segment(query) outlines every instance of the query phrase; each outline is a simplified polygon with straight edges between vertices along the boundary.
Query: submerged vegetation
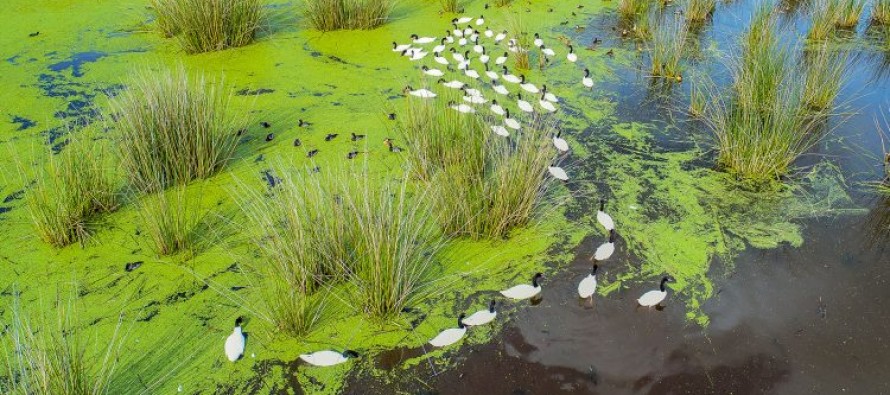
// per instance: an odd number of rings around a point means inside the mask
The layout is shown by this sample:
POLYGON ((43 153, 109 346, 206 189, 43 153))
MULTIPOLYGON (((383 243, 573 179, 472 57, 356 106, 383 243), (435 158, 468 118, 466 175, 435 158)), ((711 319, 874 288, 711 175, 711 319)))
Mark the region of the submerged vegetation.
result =
POLYGON ((175 37, 186 53, 198 53, 223 50, 250 44, 255 38, 264 18, 263 0, 151 0, 151 7, 155 15, 157 26, 162 33, 169 37, 175 37))
POLYGON ((511 230, 527 224, 541 205, 551 180, 547 175, 547 168, 558 156, 549 138, 556 134, 556 129, 545 121, 539 119, 511 137, 512 141, 491 133, 489 126, 480 118, 468 116, 423 102, 410 101, 398 129, 414 154, 410 160, 413 173, 427 189, 432 191, 433 206, 436 210, 446 233, 453 236, 467 236, 474 239, 506 237, 511 230))
POLYGON ((232 94, 220 83, 206 80, 203 76, 190 76, 182 66, 155 74, 142 71, 133 79, 128 89, 113 100, 111 106, 117 117, 117 148, 121 163, 132 186, 140 191, 157 191, 172 185, 180 185, 196 179, 203 179, 211 176, 224 166, 234 153, 239 133, 247 125, 246 116, 231 103, 232 94))
POLYGON ((254 279, 260 283, 264 293, 265 310, 276 327, 294 336, 306 335, 319 320, 325 294, 340 282, 349 282, 347 297, 358 310, 374 318, 388 317, 421 298, 428 284, 442 240, 435 219, 430 212, 427 195, 409 195, 404 183, 383 183, 380 188, 371 188, 366 181, 349 181, 366 179, 366 175, 343 172, 311 173, 305 170, 280 166, 275 171, 282 181, 266 196, 262 193, 243 186, 239 191, 240 203, 254 230, 252 236, 265 260, 249 267, 254 279))
POLYGON ((394 0, 304 0, 304 15, 314 29, 321 31, 373 29, 386 23, 394 6, 394 0))
POLYGON ((76 242, 84 242, 89 238, 93 226, 99 215, 115 210, 118 204, 118 186, 113 175, 114 166, 111 162, 103 145, 92 142, 73 141, 60 155, 50 155, 45 170, 36 177, 27 201, 27 207, 36 232, 42 240, 56 247, 63 247, 76 242))

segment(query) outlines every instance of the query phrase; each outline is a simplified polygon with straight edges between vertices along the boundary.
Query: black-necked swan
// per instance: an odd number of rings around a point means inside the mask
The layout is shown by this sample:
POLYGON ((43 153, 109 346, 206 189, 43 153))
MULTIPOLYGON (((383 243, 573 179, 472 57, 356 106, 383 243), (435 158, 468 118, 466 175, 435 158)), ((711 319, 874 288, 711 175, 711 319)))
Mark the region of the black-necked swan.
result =
POLYGON ((300 357, 303 361, 315 366, 325 367, 337 365, 347 361, 348 359, 358 357, 358 353, 351 350, 347 350, 341 353, 329 350, 325 350, 323 351, 319 351, 309 354, 301 354, 300 357))
POLYGON ((465 318, 461 321, 466 325, 471 326, 477 326, 489 323, 490 322, 495 319, 497 314, 495 309, 496 303, 494 300, 491 300, 488 309, 481 310, 476 312, 465 318))
POLYGON ((652 290, 645 293, 637 300, 638 304, 645 307, 651 307, 656 306, 660 303, 665 299, 667 294, 666 289, 664 284, 671 280, 669 276, 664 276, 661 281, 659 290, 652 290))
POLYGON ((531 284, 520 284, 512 287, 506 290, 501 291, 501 294, 509 298, 516 300, 522 300, 531 298, 539 294, 542 289, 539 283, 543 276, 543 273, 537 273, 533 276, 531 284))
POLYGON ((243 356, 246 338, 242 331, 241 325, 244 320, 239 316, 235 321, 235 326, 231 334, 227 338, 224 346, 225 354, 229 361, 234 362, 243 356))
POLYGON ((455 343, 461 339, 466 333, 466 325, 462 322, 465 317, 465 314, 461 314, 458 318, 457 322, 458 324, 458 328, 452 328, 446 329, 441 332, 435 337, 429 341, 429 344, 435 347, 444 347, 455 343))
POLYGON ((610 231, 616 228, 613 220, 611 216, 604 211, 605 199, 600 199, 600 206, 597 213, 597 220, 605 229, 610 231))
POLYGON ((608 241, 599 246, 595 252, 594 257, 595 261, 602 261, 608 259, 614 253, 615 247, 615 230, 611 229, 609 232, 609 237, 608 241))
POLYGON ((579 297, 584 298, 588 298, 595 294, 597 285, 597 275, 598 265, 594 264, 591 273, 584 278, 578 285, 578 291, 579 297))

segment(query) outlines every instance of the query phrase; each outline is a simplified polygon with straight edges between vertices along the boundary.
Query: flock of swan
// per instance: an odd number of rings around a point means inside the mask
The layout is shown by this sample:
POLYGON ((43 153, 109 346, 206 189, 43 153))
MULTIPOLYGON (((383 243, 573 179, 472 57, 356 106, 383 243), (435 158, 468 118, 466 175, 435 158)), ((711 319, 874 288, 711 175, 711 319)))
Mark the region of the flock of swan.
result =
MULTIPOLYGON (((462 114, 475 114, 485 104, 498 121, 490 126, 493 133, 508 138, 511 131, 520 131, 524 125, 503 105, 513 100, 520 113, 532 115, 556 113, 559 100, 545 85, 538 86, 526 80, 525 75, 512 74, 506 64, 511 52, 527 51, 517 38, 508 38, 508 31, 496 32, 485 26, 485 18, 458 17, 452 20, 453 29, 446 30, 446 35, 442 38, 411 35, 409 44, 392 43, 392 50, 412 61, 420 61, 432 54, 433 62, 446 67, 444 71, 438 66, 422 65, 420 69, 425 77, 435 78, 435 83, 445 89, 459 90, 463 94, 461 103, 451 101, 446 105, 462 114), (488 82, 487 86, 500 97, 500 103, 494 96, 490 99, 483 94, 483 76, 488 82), (501 53, 502 48, 503 54, 492 58, 491 52, 501 53), (535 103, 525 100, 532 97, 537 98, 535 103), (436 44, 431 50, 426 47, 436 44)), ((609 234, 608 240, 598 247, 592 257, 594 264, 591 272, 580 281, 577 289, 580 299, 592 298, 596 291, 598 262, 606 261, 614 253, 616 233, 614 220, 605 210, 605 200, 601 200, 596 218, 609 234)), ((464 337, 468 327, 488 324, 497 318, 496 300, 491 300, 487 308, 468 315, 460 313, 456 327, 443 330, 427 343, 434 347, 445 347, 456 343, 464 337)), ((535 273, 530 284, 519 284, 499 292, 503 297, 517 301, 535 298, 541 294, 543 273, 535 273)), ((299 356, 304 362, 317 366, 334 366, 358 355, 349 349, 343 352, 324 350, 299 356)), ((234 329, 225 342, 225 355, 233 363, 243 356, 246 338, 241 329, 242 319, 237 318, 234 329)), ((659 305, 667 296, 665 284, 672 279, 667 275, 661 279, 659 288, 645 293, 636 301, 640 306, 651 307, 659 305)), ((427 87, 417 89, 407 86, 404 91, 407 95, 423 99, 434 99, 439 95, 427 87)), ((536 32, 533 44, 548 61, 556 56, 556 52, 545 44, 543 39, 536 32)), ((556 149, 564 154, 570 147, 559 131, 552 139, 556 149)), ((564 169, 554 164, 548 168, 550 175, 562 181, 568 181, 568 175, 564 169)), ((585 88, 593 88, 593 82, 589 70, 585 68, 580 83, 585 88)), ((579 58, 569 44, 565 59, 574 64, 579 58)))

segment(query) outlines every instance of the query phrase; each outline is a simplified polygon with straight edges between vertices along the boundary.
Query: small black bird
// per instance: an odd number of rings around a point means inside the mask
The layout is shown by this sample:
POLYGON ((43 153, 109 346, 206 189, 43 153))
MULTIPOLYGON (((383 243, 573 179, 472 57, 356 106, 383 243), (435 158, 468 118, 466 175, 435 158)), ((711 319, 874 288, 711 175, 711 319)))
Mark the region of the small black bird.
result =
POLYGON ((600 44, 603 41, 598 37, 594 38, 594 39, 592 43, 594 45, 600 44))
POLYGON ((125 268, 124 268, 126 272, 131 272, 139 268, 144 262, 142 261, 137 261, 133 262, 130 262, 125 264, 125 268))
MULTIPOLYGON (((390 120, 394 120, 396 119, 396 115, 395 113, 392 113, 388 114, 389 121, 390 120)), ((449 66, 450 68, 450 65, 449 66)))
POLYGON ((390 152, 397 153, 401 152, 402 150, 401 148, 394 145, 393 142, 390 138, 385 138, 384 143, 388 148, 390 152))
POLYGON ((268 170, 263 172, 263 176, 269 187, 269 188, 273 188, 277 185, 278 181, 278 179, 272 175, 270 171, 269 172, 268 170))
POLYGON ((270 128, 271 126, 271 124, 265 121, 261 122, 262 127, 266 128, 270 128))
POLYGON ((584 8, 584 5, 580 5, 580 4, 576 7, 579 9, 580 9, 584 8))
POLYGON ((573 15, 571 16, 576 16, 578 15, 574 12, 570 13, 573 15))
POLYGON ((549 8, 548 11, 548 12, 552 12, 555 10, 553 8, 549 8))
POLYGON ((319 173, 320 171, 320 166, 317 166, 310 170, 310 171, 314 173, 319 173))
POLYGON ((314 150, 310 150, 307 154, 307 157, 311 158, 315 156, 319 151, 318 149, 312 149, 314 150))
POLYGON ((301 140, 298 138, 296 138, 293 143, 294 146, 297 147, 301 146, 302 144, 301 140))
POLYGON ((350 134, 352 135, 351 140, 353 141, 357 141, 361 140, 365 138, 365 135, 363 134, 355 134, 354 132, 350 134))
POLYGON ((352 151, 348 153, 347 158, 348 159, 353 159, 359 155, 357 154, 361 153, 357 151, 352 151))
POLYGON ((29 37, 36 37, 41 33, 38 31, 36 32, 31 33, 30 32, 29 37))
POLYGON ((613 57, 614 56, 614 52, 611 48, 610 50, 606 52, 606 55, 610 57, 613 57))
POLYGON ((339 135, 337 134, 327 134, 325 138, 325 141, 331 141, 337 137, 339 135))
POLYGON ((489 4, 487 3, 484 4, 484 9, 487 9, 485 10, 489 9, 489 4))
POLYGON ((274 138, 274 133, 270 133, 266 136, 265 140, 268 142, 273 140, 274 138))
POLYGON ((311 123, 307 122, 302 119, 299 119, 298 127, 307 127, 311 126, 311 123))

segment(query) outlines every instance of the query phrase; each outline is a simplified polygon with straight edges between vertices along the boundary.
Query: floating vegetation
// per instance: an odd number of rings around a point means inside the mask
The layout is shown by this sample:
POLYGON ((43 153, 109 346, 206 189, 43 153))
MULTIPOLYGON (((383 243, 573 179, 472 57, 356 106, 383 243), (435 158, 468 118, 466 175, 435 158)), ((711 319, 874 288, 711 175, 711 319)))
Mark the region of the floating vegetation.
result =
POLYGON ((424 102, 409 102, 407 110, 399 129, 414 156, 411 160, 413 174, 429 189, 435 191, 432 195, 434 204, 446 233, 453 236, 466 236, 474 239, 491 238, 497 239, 506 237, 512 229, 526 225, 540 206, 552 179, 547 176, 547 169, 558 156, 549 138, 557 133, 553 126, 543 121, 536 121, 507 138, 492 133, 489 126, 478 117, 465 115, 424 102))
POLYGON ((36 177, 27 199, 27 207, 36 232, 41 239, 56 247, 63 247, 76 242, 85 242, 93 231, 93 227, 99 215, 115 210, 118 204, 118 186, 112 171, 115 167, 103 145, 92 142, 87 143, 75 140, 60 155, 49 155, 47 167, 36 177))
POLYGON ((393 8, 394 0, 304 0, 304 15, 314 29, 321 31, 348 30, 362 30, 373 29, 386 23, 393 8))
POLYGON ((497 7, 505 7, 510 5, 511 3, 512 5, 513 0, 494 0, 494 5, 497 7))
POLYGON ((860 17, 865 6, 865 0, 839 0, 839 3, 837 7, 837 17, 836 22, 837 26, 844 28, 853 28, 858 24, 860 17))
POLYGON ((264 18, 263 4, 262 0, 151 0, 151 8, 155 15, 158 29, 167 36, 176 38, 185 52, 193 54, 205 52, 218 51, 250 44, 254 40, 264 18))
POLYGON ((846 78, 847 55, 831 51, 826 44, 805 53, 804 60, 806 70, 804 84, 804 105, 812 110, 821 111, 831 108, 846 78))
POLYGON ((682 80, 680 64, 684 56, 688 31, 688 27, 679 17, 675 17, 670 22, 668 17, 662 19, 655 27, 650 40, 648 41, 651 61, 651 72, 653 76, 662 76, 678 80, 682 80))
POLYGON ((233 96, 221 84, 205 80, 203 76, 191 77, 182 66, 155 74, 144 71, 138 73, 127 90, 123 92, 112 101, 111 107, 117 116, 117 147, 122 165, 133 187, 140 191, 152 192, 174 185, 184 184, 192 180, 208 178, 222 168, 232 156, 237 143, 237 133, 247 126, 246 117, 234 107, 231 101, 233 96))

